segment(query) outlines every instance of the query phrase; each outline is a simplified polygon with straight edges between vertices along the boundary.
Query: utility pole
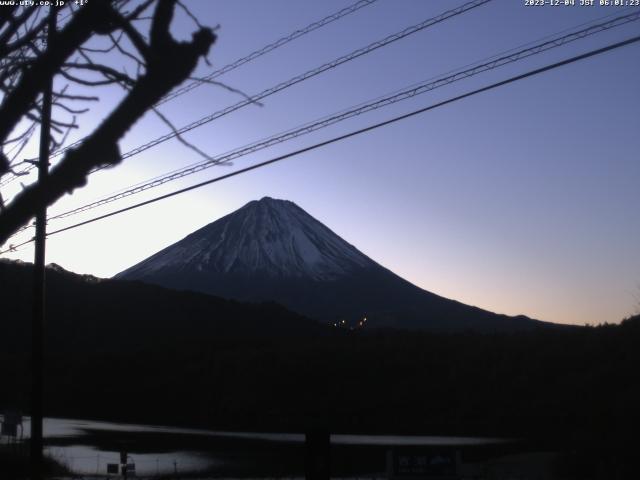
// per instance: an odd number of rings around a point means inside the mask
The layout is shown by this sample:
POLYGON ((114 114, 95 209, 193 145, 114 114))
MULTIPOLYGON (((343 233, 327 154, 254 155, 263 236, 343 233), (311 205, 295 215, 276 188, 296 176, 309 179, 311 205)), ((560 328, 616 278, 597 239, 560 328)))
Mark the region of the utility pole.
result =
MULTIPOLYGON (((31 480, 41 480, 43 471, 43 413, 44 351, 45 289, 45 253, 46 231, 46 207, 44 202, 42 208, 36 213, 35 226, 34 291, 32 324, 31 395, 31 427, 30 456, 32 473, 31 480)), ((52 93, 53 87, 53 75, 43 90, 42 111, 38 167, 38 184, 45 184, 48 175, 49 159, 52 93)), ((56 10, 54 6, 50 6, 47 33, 47 50, 51 50, 56 28, 56 10)))

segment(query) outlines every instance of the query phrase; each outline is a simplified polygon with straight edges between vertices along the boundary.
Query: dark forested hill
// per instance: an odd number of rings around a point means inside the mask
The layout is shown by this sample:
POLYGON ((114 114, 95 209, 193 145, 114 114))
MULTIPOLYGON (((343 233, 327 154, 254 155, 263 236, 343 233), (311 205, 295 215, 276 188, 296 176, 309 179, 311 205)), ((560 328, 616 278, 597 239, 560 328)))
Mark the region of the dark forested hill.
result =
MULTIPOLYGON (((174 345, 184 342, 213 340, 218 337, 234 335, 269 337, 319 333, 325 329, 319 325, 272 303, 244 303, 222 299, 201 293, 181 292, 136 282, 102 279, 87 275, 77 275, 52 264, 47 269, 47 333, 54 349, 61 345, 82 349, 121 349, 168 342, 174 345)), ((12 327, 4 334, 4 340, 12 344, 27 327, 31 309, 32 281, 32 264, 2 261, 0 265, 0 302, 4 324, 12 327)))
MULTIPOLYGON (((418 433, 505 436, 541 439, 568 448, 628 449, 639 421, 640 383, 636 380, 640 361, 640 317, 631 318, 618 325, 496 334, 407 332, 385 329, 353 331, 326 329, 274 305, 244 305, 198 294, 173 292, 154 286, 76 276, 62 271, 49 271, 49 308, 47 326, 46 411, 51 415, 185 425, 223 429, 300 431, 321 423, 336 432, 418 433)), ((27 405, 27 364, 30 273, 28 266, 0 263, 3 347, 0 353, 0 405, 27 405)))

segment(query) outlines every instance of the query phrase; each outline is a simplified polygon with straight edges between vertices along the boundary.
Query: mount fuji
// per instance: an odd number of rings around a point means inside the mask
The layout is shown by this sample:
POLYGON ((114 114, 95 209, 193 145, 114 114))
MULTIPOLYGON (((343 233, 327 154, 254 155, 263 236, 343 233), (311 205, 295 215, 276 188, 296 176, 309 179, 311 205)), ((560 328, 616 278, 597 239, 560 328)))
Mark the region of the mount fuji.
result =
POLYGON ((388 327, 417 330, 457 331, 461 330, 494 331, 526 330, 547 324, 523 316, 513 317, 497 314, 442 297, 415 286, 372 260, 292 202, 266 197, 258 201, 252 201, 234 212, 202 228, 117 275, 117 279, 136 280, 181 290, 191 290, 242 301, 275 301, 292 310, 320 321, 335 323, 343 320, 353 324, 366 316, 368 327, 388 327))

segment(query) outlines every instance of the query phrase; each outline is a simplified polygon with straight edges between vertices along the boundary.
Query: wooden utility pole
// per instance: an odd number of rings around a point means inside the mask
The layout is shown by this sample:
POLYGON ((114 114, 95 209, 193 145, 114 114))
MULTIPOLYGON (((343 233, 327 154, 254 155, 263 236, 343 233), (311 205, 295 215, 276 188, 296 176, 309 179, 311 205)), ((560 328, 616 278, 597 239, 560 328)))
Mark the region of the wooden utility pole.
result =
MULTIPOLYGON (((34 288, 32 327, 31 396, 31 411, 30 454, 32 474, 32 480, 41 480, 43 471, 43 412, 44 352, 45 290, 45 254, 46 232, 46 204, 42 202, 43 207, 36 213, 35 224, 34 288)), ((38 167, 38 183, 45 184, 48 175, 50 142, 51 112, 53 81, 52 75, 43 90, 42 111, 38 167)), ((47 34, 47 50, 51 50, 56 28, 56 10, 54 6, 50 6, 47 34)))

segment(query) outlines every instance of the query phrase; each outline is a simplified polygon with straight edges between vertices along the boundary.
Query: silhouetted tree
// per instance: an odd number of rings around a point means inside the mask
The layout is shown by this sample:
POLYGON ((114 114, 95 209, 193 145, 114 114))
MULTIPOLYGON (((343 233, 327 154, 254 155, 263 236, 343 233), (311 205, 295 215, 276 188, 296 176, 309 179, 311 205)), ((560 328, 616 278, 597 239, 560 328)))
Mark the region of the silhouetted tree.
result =
POLYGON ((71 1, 56 14, 67 16, 56 31, 50 44, 46 44, 46 34, 48 9, 36 6, 8 6, 0 8, 0 89, 2 96, 0 109, 0 176, 17 173, 18 156, 34 132, 42 117, 42 94, 49 80, 56 78, 53 95, 54 107, 52 149, 62 146, 70 129, 77 128, 76 117, 87 110, 83 103, 97 101, 97 95, 86 95, 86 88, 114 84, 124 87, 125 96, 91 133, 78 145, 67 150, 51 171, 46 181, 35 183, 25 188, 6 206, 0 199, 0 245, 29 221, 42 206, 52 204, 65 194, 86 184, 89 173, 96 168, 116 166, 121 160, 118 142, 129 129, 164 96, 190 76, 201 57, 205 57, 216 38, 213 30, 199 25, 190 42, 178 41, 169 33, 176 4, 190 13, 178 0, 93 0, 80 7, 75 7, 71 1), (127 65, 134 67, 135 74, 127 73, 127 65), (83 89, 82 94, 73 93, 80 85, 83 89), (148 34, 142 28, 150 24, 148 34))

